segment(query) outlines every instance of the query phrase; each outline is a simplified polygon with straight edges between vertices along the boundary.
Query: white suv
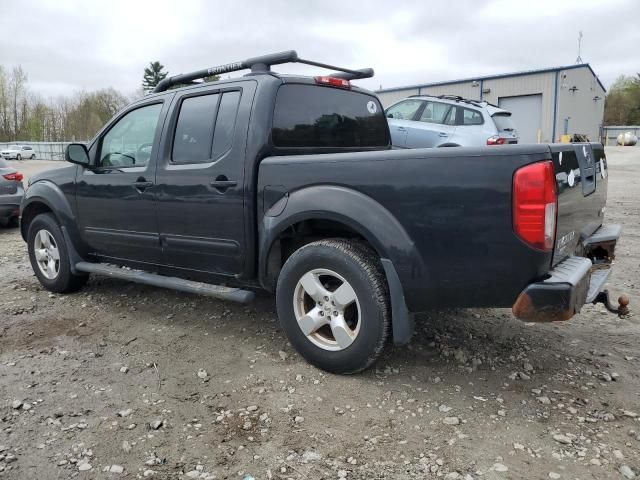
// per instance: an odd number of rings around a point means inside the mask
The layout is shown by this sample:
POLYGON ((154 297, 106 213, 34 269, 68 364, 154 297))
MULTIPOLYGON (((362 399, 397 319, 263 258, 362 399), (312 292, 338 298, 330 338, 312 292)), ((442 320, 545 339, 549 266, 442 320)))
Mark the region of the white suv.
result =
POLYGON ((14 159, 18 160, 25 159, 35 159, 36 157, 35 152, 31 146, 11 145, 0 152, 0 155, 5 159, 14 159))
POLYGON ((519 139, 516 129, 511 120, 511 113, 486 102, 465 99, 461 97, 445 95, 436 97, 425 95, 408 97, 392 105, 386 111, 393 146, 400 148, 419 148, 516 144, 519 139))

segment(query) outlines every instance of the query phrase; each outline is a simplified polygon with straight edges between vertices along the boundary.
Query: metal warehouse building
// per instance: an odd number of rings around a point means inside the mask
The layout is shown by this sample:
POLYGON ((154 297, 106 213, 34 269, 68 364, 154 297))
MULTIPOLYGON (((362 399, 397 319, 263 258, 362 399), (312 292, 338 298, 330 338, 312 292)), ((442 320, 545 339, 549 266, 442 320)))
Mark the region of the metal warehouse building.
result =
POLYGON ((512 112, 512 117, 519 133, 521 143, 549 142, 556 141, 564 134, 586 134, 591 141, 598 141, 603 120, 605 89, 589 64, 575 64, 575 65, 472 78, 461 80, 440 82, 379 90, 377 93, 385 108, 394 103, 411 95, 456 95, 470 99, 487 101, 512 112))

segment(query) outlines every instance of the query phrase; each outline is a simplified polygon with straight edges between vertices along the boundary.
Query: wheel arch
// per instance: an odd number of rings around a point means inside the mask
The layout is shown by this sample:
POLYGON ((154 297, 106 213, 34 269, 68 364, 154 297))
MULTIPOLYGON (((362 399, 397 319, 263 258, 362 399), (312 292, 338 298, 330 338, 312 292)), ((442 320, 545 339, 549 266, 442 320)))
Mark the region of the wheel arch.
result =
POLYGON ((309 187, 290 193, 271 207, 263 217, 260 227, 260 249, 259 272, 260 280, 264 287, 268 289, 268 283, 263 283, 267 271, 270 266, 268 261, 275 243, 289 235, 313 236, 314 230, 300 230, 301 225, 313 227, 312 222, 321 227, 317 233, 323 234, 329 232, 333 229, 364 240, 376 251, 380 258, 389 258, 397 268, 416 262, 421 266, 421 260, 409 235, 392 213, 382 205, 367 195, 346 187, 327 185, 309 187))
POLYGON ((21 206, 21 223, 20 228, 22 237, 26 241, 30 222, 38 215, 42 213, 52 213, 62 228, 66 230, 71 239, 76 246, 80 243, 80 238, 75 215, 70 204, 65 195, 59 187, 52 182, 48 181, 40 181, 31 185, 27 190, 21 206))
POLYGON ((306 243, 323 238, 340 237, 354 238, 365 242, 376 252, 382 263, 391 293, 393 319, 394 341, 401 344, 409 340, 413 326, 406 305, 403 293, 411 278, 422 269, 422 261, 411 238, 393 214, 381 204, 365 194, 345 187, 328 185, 308 187, 289 194, 273 205, 264 216, 260 225, 259 282, 266 290, 273 291, 281 268, 290 253, 306 243), (288 248, 287 241, 292 242, 288 248))

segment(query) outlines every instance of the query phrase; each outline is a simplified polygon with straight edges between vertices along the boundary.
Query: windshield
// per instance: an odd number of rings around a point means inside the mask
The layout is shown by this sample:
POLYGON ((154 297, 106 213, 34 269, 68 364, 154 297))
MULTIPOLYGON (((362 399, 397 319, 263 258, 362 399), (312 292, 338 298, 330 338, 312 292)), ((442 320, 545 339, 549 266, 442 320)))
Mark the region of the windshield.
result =
POLYGON ((322 86, 297 84, 285 84, 280 87, 277 96, 273 122, 272 139, 274 147, 291 148, 319 148, 332 149, 387 148, 390 143, 389 132, 384 112, 377 98, 363 93, 322 86))
POLYGON ((511 113, 495 113, 492 117, 499 131, 513 131, 516 129, 514 124, 511 118, 511 113))

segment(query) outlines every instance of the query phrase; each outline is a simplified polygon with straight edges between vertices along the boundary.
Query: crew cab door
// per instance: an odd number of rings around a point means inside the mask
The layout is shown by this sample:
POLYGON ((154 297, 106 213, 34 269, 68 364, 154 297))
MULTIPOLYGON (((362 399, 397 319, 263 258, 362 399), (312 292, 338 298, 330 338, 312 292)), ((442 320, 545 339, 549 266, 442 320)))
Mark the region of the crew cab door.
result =
POLYGON ((103 131, 91 147, 92 167, 79 169, 76 179, 76 199, 79 225, 83 236, 92 253, 105 257, 149 264, 160 262, 161 255, 154 201, 155 197, 154 173, 162 122, 168 108, 167 102, 157 98, 133 106, 124 112, 103 131))
POLYGON ((241 274, 245 244, 244 217, 244 185, 245 151, 250 113, 256 81, 240 81, 219 86, 213 81, 210 87, 178 93, 174 99, 169 120, 163 136, 162 156, 156 172, 157 196, 157 211, 164 264, 170 267, 192 271, 229 275, 241 274))

